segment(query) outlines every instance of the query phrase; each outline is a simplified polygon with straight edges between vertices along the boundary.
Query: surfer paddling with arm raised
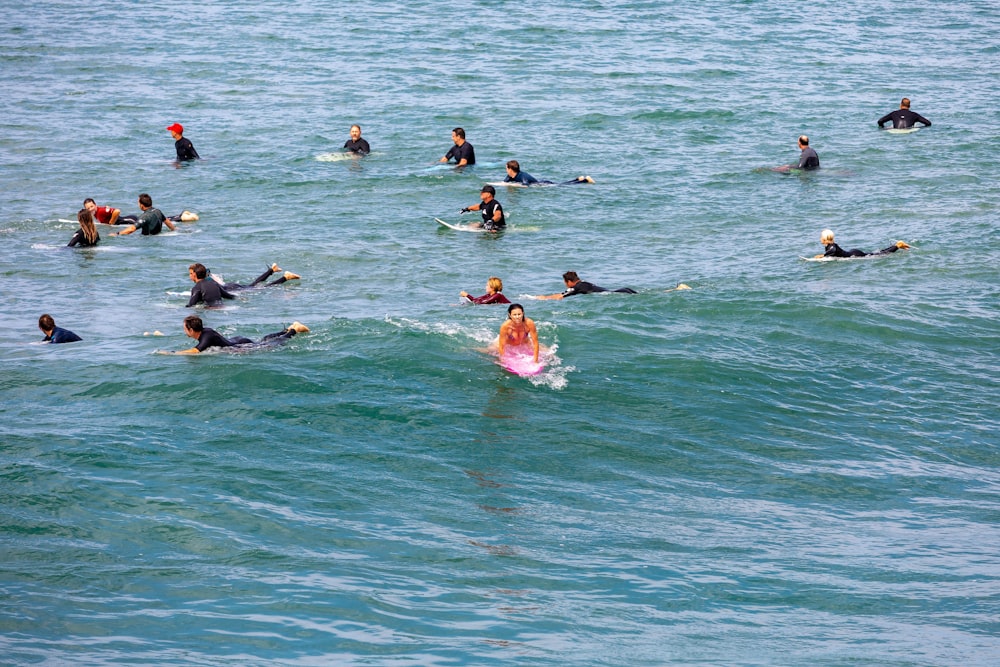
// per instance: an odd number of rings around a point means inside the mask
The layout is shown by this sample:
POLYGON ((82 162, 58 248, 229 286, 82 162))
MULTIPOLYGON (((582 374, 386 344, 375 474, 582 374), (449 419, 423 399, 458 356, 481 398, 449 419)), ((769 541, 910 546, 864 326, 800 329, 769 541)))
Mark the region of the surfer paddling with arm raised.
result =
POLYGON ((514 348, 526 347, 530 339, 534 363, 538 363, 539 347, 538 336, 535 324, 531 319, 525 316, 523 306, 515 303, 508 307, 507 318, 501 326, 497 342, 497 352, 502 361, 505 354, 514 348))

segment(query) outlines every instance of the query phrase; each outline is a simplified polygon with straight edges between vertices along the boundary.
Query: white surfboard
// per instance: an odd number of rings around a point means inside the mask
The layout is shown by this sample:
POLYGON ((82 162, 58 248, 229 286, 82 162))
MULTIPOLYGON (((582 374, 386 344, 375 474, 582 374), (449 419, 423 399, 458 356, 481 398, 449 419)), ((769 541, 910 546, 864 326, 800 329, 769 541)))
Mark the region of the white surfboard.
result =
POLYGON ((457 231, 479 233, 488 233, 488 230, 484 229, 481 227, 472 227, 468 224, 462 225, 453 224, 445 221, 439 218, 434 218, 435 221, 446 227, 457 231))
POLYGON ((908 134, 913 133, 917 131, 922 128, 914 126, 909 128, 890 128, 886 131, 891 134, 908 134))

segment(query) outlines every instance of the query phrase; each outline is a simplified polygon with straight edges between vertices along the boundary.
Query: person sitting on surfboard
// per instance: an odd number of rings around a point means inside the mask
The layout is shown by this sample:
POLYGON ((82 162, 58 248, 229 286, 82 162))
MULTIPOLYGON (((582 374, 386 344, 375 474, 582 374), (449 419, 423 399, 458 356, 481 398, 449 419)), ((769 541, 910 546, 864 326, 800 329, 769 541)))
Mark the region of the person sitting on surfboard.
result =
POLYGON ((474 165, 476 161, 474 149, 471 143, 467 142, 465 138, 466 136, 464 129, 460 127, 455 127, 452 132, 452 139, 455 145, 450 149, 446 155, 439 160, 439 162, 447 162, 454 158, 459 168, 474 165))
POLYGON ((282 331, 266 335, 261 340, 256 342, 244 337, 226 338, 211 328, 205 328, 200 317, 193 315, 184 318, 183 324, 185 335, 199 342, 194 348, 174 352, 166 351, 157 351, 161 354, 198 354, 210 348, 236 348, 241 351, 275 346, 285 343, 298 333, 308 332, 309 328, 297 321, 282 331))
POLYGON ((912 128, 917 121, 927 127, 931 126, 931 122, 919 114, 910 110, 910 99, 905 97, 901 99, 900 108, 887 114, 878 120, 877 124, 880 129, 884 129, 884 124, 890 120, 893 125, 893 129, 905 129, 912 128))
POLYGON ((797 144, 801 152, 799 161, 797 165, 785 165, 773 168, 773 170, 779 172, 786 173, 793 169, 804 170, 814 170, 820 168, 820 163, 818 155, 814 149, 809 146, 809 137, 805 135, 800 135, 797 144))
POLYGON ((486 287, 486 294, 478 297, 474 297, 466 291, 460 292, 460 296, 469 300, 471 303, 480 305, 493 304, 509 304, 510 302, 502 293, 503 287, 502 280, 498 277, 493 276, 488 279, 486 287))
POLYGON ((523 306, 516 303, 509 306, 507 313, 507 318, 501 326, 497 342, 497 353, 502 361, 505 354, 516 348, 526 347, 530 343, 532 350, 533 362, 538 363, 539 345, 537 330, 534 321, 525 316, 523 306))
POLYGON ((637 294, 637 292, 630 288, 622 288, 614 290, 610 290, 596 285, 592 283, 580 280, 578 274, 574 271, 569 271, 564 273, 562 277, 567 288, 564 292, 556 294, 535 296, 536 299, 545 300, 560 300, 567 297, 579 294, 585 294, 611 291, 621 293, 637 294))
MULTIPOLYGON (((515 160, 511 160, 506 163, 507 178, 506 176, 503 183, 518 183, 526 186, 534 184, 555 184, 554 182, 546 180, 539 180, 525 172, 521 171, 519 162, 515 160)), ((581 176, 561 184, 594 183, 594 180, 589 176, 581 176)))
POLYGON ((501 204, 495 199, 496 189, 490 185, 485 185, 480 189, 481 203, 475 204, 471 206, 463 208, 460 212, 465 213, 472 211, 481 211, 482 219, 482 223, 471 223, 469 227, 481 228, 489 232, 496 232, 502 230, 506 225, 505 218, 501 204))
POLYGON ((191 141, 183 137, 184 127, 179 123, 175 123, 165 128, 171 133, 175 141, 176 161, 190 161, 200 158, 191 141))
POLYGON ((853 249, 849 251, 843 250, 839 245, 834 242, 834 233, 828 229, 824 229, 821 233, 821 242, 825 247, 825 253, 816 255, 815 258, 831 257, 844 258, 873 256, 890 254, 895 252, 900 249, 910 249, 909 245, 902 241, 898 241, 893 245, 879 251, 872 253, 868 253, 858 249, 853 249))
MULTIPOLYGON (((254 289, 273 274, 281 270, 276 263, 267 268, 265 272, 249 285, 245 285, 237 283, 221 283, 215 279, 210 279, 208 270, 202 263, 195 263, 189 266, 189 277, 195 284, 191 290, 189 301, 186 307, 192 307, 200 303, 205 303, 207 307, 222 305, 222 299, 233 299, 237 298, 230 292, 254 289)), ((299 275, 286 271, 283 276, 262 286, 265 287, 275 286, 291 280, 301 279, 299 275)))
POLYGON ((371 152, 370 145, 365 139, 361 138, 361 129, 359 125, 355 124, 350 127, 350 139, 345 142, 343 148, 354 154, 362 155, 366 155, 371 152))

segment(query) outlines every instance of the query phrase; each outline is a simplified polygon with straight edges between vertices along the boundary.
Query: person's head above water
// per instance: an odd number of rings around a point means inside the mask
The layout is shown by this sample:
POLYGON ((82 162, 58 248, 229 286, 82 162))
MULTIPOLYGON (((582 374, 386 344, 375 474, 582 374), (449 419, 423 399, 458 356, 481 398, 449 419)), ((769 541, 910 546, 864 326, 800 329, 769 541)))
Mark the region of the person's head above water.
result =
POLYGON ((566 271, 562 276, 565 283, 570 286, 580 281, 578 274, 574 271, 566 271))
POLYGON ((520 321, 524 319, 524 309, 522 305, 518 303, 514 303, 509 306, 507 312, 508 319, 516 321, 520 321))
POLYGON ((203 331, 203 323, 201 318, 196 315, 191 315, 184 318, 183 325, 185 329, 195 333, 199 333, 203 331))
POLYGON ((520 172, 520 166, 518 160, 509 160, 506 164, 506 169, 512 171, 514 176, 520 172))
POLYGON ((499 277, 493 276, 488 278, 487 287, 487 291, 491 291, 494 293, 498 293, 502 292, 503 288, 502 280, 499 277))
POLYGON ((834 232, 829 229, 824 229, 821 233, 821 243, 824 245, 828 245, 834 242, 834 232))
POLYGON ((809 145, 809 137, 806 135, 801 135, 798 139, 798 144, 803 147, 805 147, 809 145))
POLYGON ((48 336, 55 328, 54 320, 50 314, 44 314, 39 317, 38 324, 39 329, 48 336))
POLYGON ((350 136, 352 140, 356 141, 361 138, 362 131, 360 125, 355 124, 350 127, 350 136))
POLYGON ((900 108, 903 109, 909 109, 911 103, 909 98, 905 97, 901 99, 900 108))
POLYGON ((199 263, 194 263, 189 266, 189 273, 192 277, 192 279, 197 278, 198 280, 202 280, 206 278, 208 273, 207 268, 203 264, 199 263))

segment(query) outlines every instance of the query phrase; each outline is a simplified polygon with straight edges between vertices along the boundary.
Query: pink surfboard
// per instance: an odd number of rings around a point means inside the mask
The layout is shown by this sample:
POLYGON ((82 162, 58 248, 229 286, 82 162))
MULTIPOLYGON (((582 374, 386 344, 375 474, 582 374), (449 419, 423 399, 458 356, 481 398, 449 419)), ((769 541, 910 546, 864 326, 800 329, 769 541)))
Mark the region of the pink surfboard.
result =
POLYGON ((499 361, 500 365, 507 371, 520 376, 532 376, 540 374, 544 368, 544 361, 534 362, 532 353, 526 353, 519 350, 508 350, 499 361))

